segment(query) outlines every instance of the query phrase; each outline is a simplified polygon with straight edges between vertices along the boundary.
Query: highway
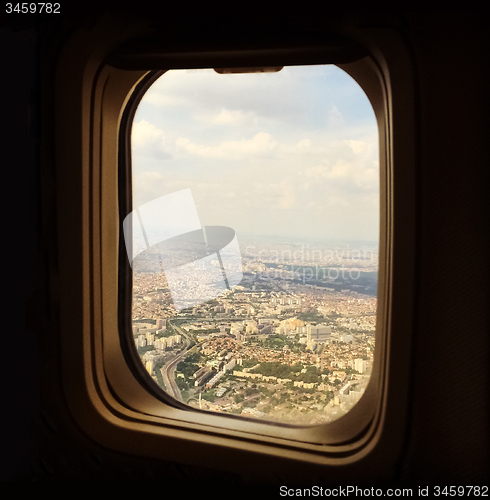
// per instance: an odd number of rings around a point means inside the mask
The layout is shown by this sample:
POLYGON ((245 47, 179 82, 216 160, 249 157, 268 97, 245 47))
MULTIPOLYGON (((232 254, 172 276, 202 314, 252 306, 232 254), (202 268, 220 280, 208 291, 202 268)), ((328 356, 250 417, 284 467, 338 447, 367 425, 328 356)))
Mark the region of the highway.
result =
POLYGON ((187 332, 183 331, 180 327, 173 325, 171 326, 181 335, 184 340, 185 345, 183 350, 173 358, 166 362, 160 369, 167 394, 177 400, 182 402, 182 398, 180 390, 177 385, 175 379, 175 371, 178 364, 181 361, 186 357, 192 340, 187 332))

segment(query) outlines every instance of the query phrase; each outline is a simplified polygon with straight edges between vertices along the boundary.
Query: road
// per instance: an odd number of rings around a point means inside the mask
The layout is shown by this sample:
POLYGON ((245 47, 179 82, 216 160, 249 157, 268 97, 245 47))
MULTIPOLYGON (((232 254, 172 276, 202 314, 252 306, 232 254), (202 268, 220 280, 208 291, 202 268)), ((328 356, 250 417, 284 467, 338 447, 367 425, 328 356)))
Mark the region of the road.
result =
POLYGON ((192 340, 187 332, 186 332, 176 325, 171 326, 181 335, 184 340, 184 349, 173 358, 168 361, 162 366, 161 371, 162 376, 165 387, 165 392, 178 401, 182 401, 182 398, 180 390, 177 385, 175 379, 175 371, 178 364, 181 361, 186 357, 192 340))

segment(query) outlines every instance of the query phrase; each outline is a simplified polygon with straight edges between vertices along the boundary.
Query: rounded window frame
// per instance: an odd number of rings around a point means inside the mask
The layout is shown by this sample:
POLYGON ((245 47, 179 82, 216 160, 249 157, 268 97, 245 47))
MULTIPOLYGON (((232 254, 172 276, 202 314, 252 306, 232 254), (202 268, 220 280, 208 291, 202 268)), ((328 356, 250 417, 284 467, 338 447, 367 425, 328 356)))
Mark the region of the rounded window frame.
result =
POLYGON ((394 33, 391 45, 377 38, 375 30, 364 42, 370 55, 356 62, 337 64, 358 82, 370 99, 377 117, 380 145, 380 255, 375 363, 367 392, 349 413, 329 424, 312 427, 295 427, 183 408, 141 384, 146 375, 140 361, 134 363, 126 343, 130 337, 118 332, 123 322, 118 290, 124 290, 126 302, 129 286, 118 262, 126 262, 122 240, 121 194, 128 185, 128 165, 122 159, 127 158, 129 111, 128 105, 158 74, 150 70, 120 69, 106 62, 106 57, 121 40, 111 39, 102 55, 98 43, 83 47, 80 41, 69 46, 59 64, 58 85, 68 85, 80 99, 78 105, 61 100, 57 102, 58 126, 57 164, 61 183, 70 188, 59 194, 59 206, 66 206, 71 192, 75 206, 59 217, 61 266, 67 276, 76 272, 72 263, 82 264, 76 281, 81 286, 77 301, 70 303, 68 296, 61 299, 62 326, 69 329, 68 318, 78 317, 81 321, 74 334, 63 339, 62 357, 77 359, 72 370, 65 363, 63 371, 67 403, 80 426, 97 441, 118 450, 162 458, 181 456, 188 460, 190 450, 197 446, 201 454, 213 449, 213 459, 220 463, 230 450, 251 453, 256 457, 274 456, 281 459, 336 466, 361 463, 363 458, 378 453, 392 457, 403 443, 403 435, 397 433, 397 439, 387 437, 388 430, 403 425, 409 381, 410 330, 413 294, 413 278, 410 272, 414 264, 415 134, 402 133, 414 129, 413 105, 414 93, 394 83, 412 77, 408 55, 400 65, 398 49, 406 54, 406 48, 394 33), (74 110, 80 118, 80 126, 69 129, 62 126, 74 110), (70 80, 69 69, 77 52, 82 56, 75 72, 79 78, 70 80), (178 443, 187 450, 164 452, 165 445, 178 443), (62 231, 75 221, 80 223, 78 230, 62 231), (68 139, 78 146, 71 152, 64 145, 68 139), (405 232, 394 232, 395 221, 405 232), (73 168, 81 175, 73 179, 73 168), (69 233, 77 236, 70 240, 69 233))

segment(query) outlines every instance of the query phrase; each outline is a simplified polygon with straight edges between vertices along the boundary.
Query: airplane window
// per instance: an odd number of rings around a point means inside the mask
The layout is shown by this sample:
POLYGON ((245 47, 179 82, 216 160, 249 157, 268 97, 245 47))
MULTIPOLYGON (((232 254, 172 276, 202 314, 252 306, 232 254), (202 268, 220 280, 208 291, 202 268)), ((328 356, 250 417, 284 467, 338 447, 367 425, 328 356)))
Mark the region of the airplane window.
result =
POLYGON ((333 65, 277 67, 273 71, 230 73, 208 69, 167 71, 152 84, 138 105, 131 128, 133 210, 124 220, 123 227, 127 256, 133 272, 132 333, 140 360, 157 385, 171 397, 192 408, 296 425, 330 423, 349 411, 361 398, 370 380, 375 347, 380 204, 379 185, 378 129, 373 109, 361 87, 344 71, 333 65))

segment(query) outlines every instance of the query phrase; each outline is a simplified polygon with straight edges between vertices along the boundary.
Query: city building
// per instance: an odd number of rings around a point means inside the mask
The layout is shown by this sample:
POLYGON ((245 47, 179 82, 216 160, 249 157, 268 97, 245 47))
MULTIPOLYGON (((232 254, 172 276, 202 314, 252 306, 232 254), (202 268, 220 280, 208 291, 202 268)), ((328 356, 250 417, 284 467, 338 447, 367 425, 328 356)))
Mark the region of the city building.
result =
POLYGON ((330 340, 331 334, 332 332, 331 327, 322 324, 318 325, 307 325, 307 341, 315 341, 318 343, 324 343, 330 340))

